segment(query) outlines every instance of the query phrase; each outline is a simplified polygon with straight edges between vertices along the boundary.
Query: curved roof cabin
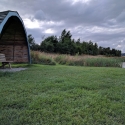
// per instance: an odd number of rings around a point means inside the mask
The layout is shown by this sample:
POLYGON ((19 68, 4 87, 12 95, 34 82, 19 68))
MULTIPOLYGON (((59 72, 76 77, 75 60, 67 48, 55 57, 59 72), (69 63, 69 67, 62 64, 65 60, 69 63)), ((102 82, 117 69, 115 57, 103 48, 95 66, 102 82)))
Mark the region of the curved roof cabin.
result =
POLYGON ((5 54, 6 58, 6 60, 10 61, 19 62, 29 62, 30 64, 30 53, 29 44, 27 40, 27 35, 24 24, 21 18, 18 13, 19 12, 13 11, 3 11, 5 12, 0 12, 0 53, 1 53, 5 54))

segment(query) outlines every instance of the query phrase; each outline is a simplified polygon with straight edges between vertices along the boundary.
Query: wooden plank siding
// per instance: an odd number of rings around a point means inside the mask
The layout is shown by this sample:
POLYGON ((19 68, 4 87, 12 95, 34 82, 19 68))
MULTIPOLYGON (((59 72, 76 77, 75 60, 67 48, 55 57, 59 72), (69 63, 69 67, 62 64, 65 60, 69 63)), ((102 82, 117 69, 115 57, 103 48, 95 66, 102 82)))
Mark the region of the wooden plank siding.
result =
POLYGON ((19 46, 5 45, 0 45, 0 53, 4 53, 6 57, 6 58, 8 61, 21 62, 28 62, 28 59, 27 46, 19 46))

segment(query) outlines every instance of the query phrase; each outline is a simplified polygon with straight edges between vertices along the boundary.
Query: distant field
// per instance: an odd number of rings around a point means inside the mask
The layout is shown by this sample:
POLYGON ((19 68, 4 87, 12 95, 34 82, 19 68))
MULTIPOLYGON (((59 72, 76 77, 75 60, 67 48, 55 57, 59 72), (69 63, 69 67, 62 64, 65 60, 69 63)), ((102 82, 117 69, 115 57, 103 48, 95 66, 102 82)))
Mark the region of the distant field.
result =
POLYGON ((61 65, 53 66, 40 65, 36 65, 28 66, 28 70, 18 72, 14 73, 9 73, 5 72, 5 73, 0 72, 0 125, 125 125, 125 70, 121 68, 100 68, 94 67, 60 66, 61 65))

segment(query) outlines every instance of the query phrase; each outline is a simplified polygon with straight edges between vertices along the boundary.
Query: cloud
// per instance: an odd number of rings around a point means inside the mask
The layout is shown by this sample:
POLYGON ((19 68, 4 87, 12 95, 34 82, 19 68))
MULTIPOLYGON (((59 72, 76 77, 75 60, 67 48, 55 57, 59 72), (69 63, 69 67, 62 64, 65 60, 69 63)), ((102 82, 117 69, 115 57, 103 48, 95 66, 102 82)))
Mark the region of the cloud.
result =
POLYGON ((40 25, 40 24, 36 19, 32 20, 31 20, 27 18, 23 20, 26 27, 29 28, 33 29, 36 28, 41 28, 40 25))
POLYGON ((46 31, 45 29, 45 33, 51 34, 55 33, 55 31, 51 29, 47 29, 46 31))
POLYGON ((119 49, 123 52, 125 52, 125 23, 124 19, 125 15, 125 3, 123 0, 117 1, 119 0, 59 0, 32 0, 28 1, 22 0, 12 0, 14 1, 8 0, 1 0, 0 9, 0 11, 10 10, 14 10, 18 11, 18 12, 22 18, 26 27, 27 31, 28 34, 32 34, 34 37, 36 42, 39 43, 42 41, 42 35, 46 37, 50 35, 55 35, 59 36, 60 35, 62 30, 65 29, 70 30, 73 38, 77 39, 80 38, 82 42, 83 40, 88 41, 90 40, 94 42, 98 43, 99 46, 101 46, 119 49))
POLYGON ((42 10, 39 10, 35 12, 34 17, 36 19, 41 20, 45 20, 46 19, 46 15, 45 14, 42 10))

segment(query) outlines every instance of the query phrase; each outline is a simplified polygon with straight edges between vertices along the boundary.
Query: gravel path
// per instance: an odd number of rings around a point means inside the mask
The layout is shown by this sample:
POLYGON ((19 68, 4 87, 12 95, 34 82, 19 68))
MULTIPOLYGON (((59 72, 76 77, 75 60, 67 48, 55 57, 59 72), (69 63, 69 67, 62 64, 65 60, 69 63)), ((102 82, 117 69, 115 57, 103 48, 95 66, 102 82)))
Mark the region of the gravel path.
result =
MULTIPOLYGON (((12 69, 8 68, 4 68, 6 69, 0 69, 0 71, 5 72, 16 72, 28 69, 26 68, 10 68, 12 69)), ((122 68, 125 68, 125 62, 122 63, 122 68)))
POLYGON ((10 68, 12 69, 8 68, 4 68, 6 69, 0 69, 0 71, 5 72, 16 72, 28 69, 26 68, 10 68))

